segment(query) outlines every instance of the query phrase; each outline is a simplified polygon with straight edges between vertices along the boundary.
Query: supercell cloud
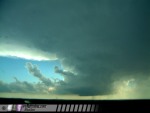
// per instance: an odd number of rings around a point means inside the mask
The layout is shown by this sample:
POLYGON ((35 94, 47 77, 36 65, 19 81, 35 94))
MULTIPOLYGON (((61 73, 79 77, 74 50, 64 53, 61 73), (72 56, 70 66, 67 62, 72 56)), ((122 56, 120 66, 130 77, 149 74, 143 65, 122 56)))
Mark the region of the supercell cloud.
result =
MULTIPOLYGON (((150 15, 149 0, 99 0, 85 0, 77 0, 73 1, 67 0, 62 1, 50 0, 29 0, 31 1, 21 0, 5 1, 1 0, 1 4, 3 4, 0 9, 0 29, 1 33, 0 40, 1 43, 0 48, 4 52, 0 52, 0 56, 4 53, 9 56, 10 51, 6 49, 3 43, 9 41, 9 47, 16 47, 16 56, 20 56, 17 54, 24 48, 25 52, 33 53, 28 47, 33 47, 37 51, 33 51, 34 56, 33 57, 38 60, 42 59, 44 60, 51 59, 51 54, 57 56, 57 58, 61 63, 64 69, 63 71, 56 66, 54 71, 64 76, 64 81, 60 81, 60 85, 56 87, 55 94, 72 94, 84 96, 107 95, 115 93, 117 89, 116 87, 125 81, 133 79, 138 83, 144 83, 145 80, 150 78, 150 47, 149 42, 150 32, 150 15)), ((43 77, 37 67, 27 62, 27 67, 28 71, 45 83, 52 84, 50 80, 43 77), (32 73, 34 69, 35 73, 32 73)), ((141 90, 143 86, 144 91, 150 92, 148 88, 148 82, 146 82, 146 86, 142 85, 137 85, 141 90)), ((136 92, 141 94, 140 90, 136 92)), ((56 57, 52 57, 54 60, 56 57)))

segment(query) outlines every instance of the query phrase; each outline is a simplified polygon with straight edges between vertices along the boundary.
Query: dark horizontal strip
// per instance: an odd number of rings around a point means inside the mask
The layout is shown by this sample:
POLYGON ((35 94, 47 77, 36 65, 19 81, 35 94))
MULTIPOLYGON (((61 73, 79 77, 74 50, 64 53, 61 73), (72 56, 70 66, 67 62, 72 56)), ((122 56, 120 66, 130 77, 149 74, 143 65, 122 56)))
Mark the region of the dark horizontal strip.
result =
POLYGON ((117 103, 121 104, 119 103, 124 104, 128 104, 132 103, 133 105, 133 103, 137 104, 136 103, 138 104, 148 102, 150 103, 150 99, 145 99, 141 100, 143 99, 137 100, 138 99, 134 100, 66 100, 50 99, 24 99, 20 98, 22 99, 15 98, 17 99, 13 98, 0 98, 1 105, 2 104, 19 104, 17 103, 22 104, 29 104, 27 103, 32 104, 85 104, 87 103, 94 104, 98 103, 97 104, 101 103, 106 104, 113 104, 117 103), (25 102, 29 101, 28 102, 28 103, 25 102))
MULTIPOLYGON (((97 110, 100 111, 109 112, 113 111, 116 112, 127 111, 125 112, 131 111, 135 112, 136 111, 142 111, 142 112, 146 111, 150 111, 150 106, 149 108, 150 103, 150 99, 133 100, 59 100, 43 99, 16 99, 12 98, 14 99, 6 98, 0 98, 0 103, 3 104, 72 104, 70 105, 75 104, 83 104, 82 111, 84 111, 84 106, 85 106, 84 104, 93 104, 98 105, 98 106, 97 110), (26 103, 27 102, 29 103, 26 103)), ((57 111, 59 111, 59 108, 57 108, 57 111)), ((70 107, 69 109, 71 109, 70 107)))

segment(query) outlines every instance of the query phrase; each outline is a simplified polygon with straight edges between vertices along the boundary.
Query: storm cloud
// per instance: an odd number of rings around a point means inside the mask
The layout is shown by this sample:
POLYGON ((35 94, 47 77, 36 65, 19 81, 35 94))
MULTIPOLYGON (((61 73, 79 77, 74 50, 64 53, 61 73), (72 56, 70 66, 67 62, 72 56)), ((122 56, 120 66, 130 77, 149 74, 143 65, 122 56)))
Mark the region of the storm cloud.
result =
MULTIPOLYGON (((67 81, 61 81, 62 85, 57 86, 56 93, 63 94, 73 94, 85 96, 104 95, 113 94, 115 91, 115 87, 114 83, 118 81, 128 80, 133 78, 137 81, 144 81, 145 79, 150 77, 150 44, 149 46, 150 38, 150 13, 149 0, 93 0, 76 0, 72 1, 68 0, 61 1, 51 0, 32 0, 28 1, 22 0, 10 0, 1 2, 3 5, 0 12, 0 32, 1 30, 0 43, 7 42, 11 45, 13 41, 17 45, 31 48, 35 48, 45 53, 50 53, 55 54, 63 66, 63 70, 61 70, 57 67, 55 67, 55 72, 63 75, 67 81)), ((27 68, 31 74, 37 77, 47 85, 52 85, 51 80, 43 77, 37 67, 29 63, 28 62, 27 68)))

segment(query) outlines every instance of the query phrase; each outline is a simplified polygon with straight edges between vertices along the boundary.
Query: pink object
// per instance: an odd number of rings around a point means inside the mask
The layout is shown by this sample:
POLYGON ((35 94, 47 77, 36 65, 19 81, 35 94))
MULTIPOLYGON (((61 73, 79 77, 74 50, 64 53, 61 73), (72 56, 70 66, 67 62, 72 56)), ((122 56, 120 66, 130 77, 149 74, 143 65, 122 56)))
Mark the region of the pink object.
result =
POLYGON ((22 105, 23 104, 17 104, 17 111, 21 111, 22 105))

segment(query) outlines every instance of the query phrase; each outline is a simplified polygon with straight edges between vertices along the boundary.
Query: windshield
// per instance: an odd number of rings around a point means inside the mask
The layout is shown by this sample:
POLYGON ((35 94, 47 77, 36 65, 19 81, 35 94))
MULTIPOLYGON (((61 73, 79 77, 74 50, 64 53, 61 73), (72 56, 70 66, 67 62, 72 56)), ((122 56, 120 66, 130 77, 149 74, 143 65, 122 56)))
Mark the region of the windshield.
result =
POLYGON ((17 98, 60 99, 90 99, 94 100, 107 99, 144 99, 150 98, 150 66, 149 62, 150 58, 149 44, 150 40, 149 24, 150 14, 149 0, 71 0, 0 0, 0 97, 5 98, 17 98))

